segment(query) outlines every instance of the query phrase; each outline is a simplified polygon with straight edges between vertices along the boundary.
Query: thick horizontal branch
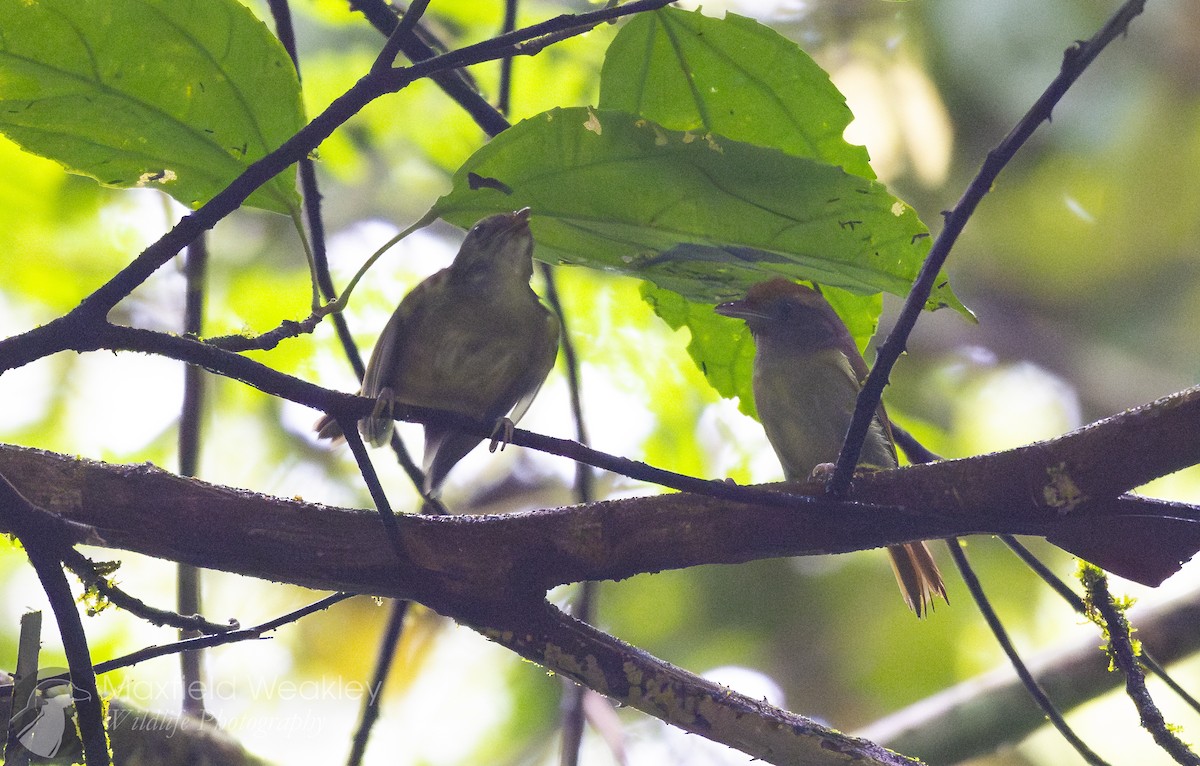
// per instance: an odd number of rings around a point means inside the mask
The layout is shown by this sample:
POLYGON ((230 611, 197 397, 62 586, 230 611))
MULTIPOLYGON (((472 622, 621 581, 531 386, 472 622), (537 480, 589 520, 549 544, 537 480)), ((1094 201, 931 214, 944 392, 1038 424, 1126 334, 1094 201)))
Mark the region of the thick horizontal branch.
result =
POLYGON ((1058 438, 983 457, 914 466, 901 481, 888 480, 890 497, 895 504, 908 505, 906 494, 922 498, 938 485, 952 492, 959 505, 985 510, 1008 508, 1038 514, 1049 508, 1067 517, 1092 500, 1115 497, 1163 476, 1200 463, 1200 388, 1194 387, 1089 425, 1058 438))
MULTIPOLYGON (((1066 522, 1080 518, 1079 507, 1115 497, 1155 479, 1200 462, 1200 390, 1197 386, 1093 424, 1061 437, 1007 452, 913 468, 903 474, 883 473, 874 478, 859 478, 860 490, 846 499, 860 498, 864 493, 881 504, 931 509, 971 510, 985 515, 1030 513, 1037 516, 1053 509, 1066 522)), ((215 373, 238 380, 267 393, 351 420, 367 415, 376 404, 370 399, 333 391, 279 372, 251 359, 189 338, 135 328, 86 323, 81 327, 60 326, 35 357, 62 350, 91 351, 105 349, 150 353, 202 366, 215 373)), ((784 497, 677 474, 591 450, 577 443, 517 430, 511 443, 566 457, 602 469, 676 489, 743 502, 797 507, 812 501, 784 497)), ((452 426, 487 437, 495 424, 473 421, 460 415, 423 408, 395 407, 397 419, 452 426)), ((1089 551, 1101 565, 1117 551, 1089 551)), ((0 370, 6 364, 6 344, 18 339, 0 342, 0 370)), ((41 337, 53 323, 37 330, 41 337)), ((1141 580, 1140 575, 1117 572, 1141 580)), ((18 337, 27 341, 33 333, 18 337)))
MULTIPOLYGON (((850 499, 888 504, 881 509, 827 499, 814 484, 788 487, 815 493, 803 507, 762 506, 682 493, 499 516, 397 518, 405 560, 385 541, 377 514, 287 500, 183 478, 151 466, 114 466, 36 450, 0 446, 0 472, 32 503, 95 529, 105 545, 177 561, 316 588, 411 598, 457 618, 508 612, 512 604, 540 600, 546 588, 568 582, 625 578, 640 573, 715 563, 737 563, 769 557, 845 552, 913 540, 979 533, 1041 535, 1071 548, 1148 526, 1154 544, 1129 546, 1123 537, 1118 550, 1158 561, 1165 578, 1200 547, 1200 508, 1130 497, 1080 503, 1067 515, 1027 502, 1021 505, 965 504, 955 488, 963 480, 965 460, 862 477, 850 499), (891 506, 897 496, 920 513, 891 506)), ((1012 452, 973 459, 981 475, 995 475, 989 468, 1012 452)), ((1027 469, 1034 475, 1045 472, 1035 465, 1027 469)))
MULTIPOLYGON (((1126 435, 1131 449, 1175 450, 1164 466, 1184 460, 1196 446, 1177 437, 1177 420, 1194 422, 1196 393, 1192 390, 1052 442, 1012 452, 858 477, 848 503, 827 499, 819 485, 790 485, 791 494, 722 485, 722 495, 744 495, 750 502, 705 495, 677 494, 494 517, 399 517, 402 558, 386 543, 376 514, 279 499, 178 477, 150 466, 114 466, 18 447, 0 447, 0 470, 32 503, 93 529, 105 545, 248 575, 318 587, 412 598, 484 631, 495 640, 575 680, 601 690, 686 729, 738 745, 772 762, 781 753, 838 747, 827 753, 879 762, 870 743, 842 737, 782 711, 760 710, 724 689, 698 690, 700 681, 647 655, 642 673, 617 686, 632 650, 586 628, 536 616, 546 588, 563 582, 623 578, 638 573, 710 563, 736 563, 764 557, 847 551, 916 539, 984 532, 1042 535, 1073 550, 1097 544, 1104 554, 1131 553, 1132 566, 1161 580, 1200 547, 1200 508, 1130 497, 1100 498, 1086 492, 1119 485, 1074 460, 1075 439, 1093 439, 1097 430, 1126 435), (1148 536, 1130 544, 1112 530, 1148 536), (1161 441, 1138 432, 1159 432, 1161 441), (611 663, 599 660, 611 648, 611 663)), ((519 432, 515 441, 533 446, 545 437, 519 432)), ((1145 469, 1137 466, 1124 480, 1133 482, 1145 469)), ((258 375, 259 369, 248 367, 234 377, 258 375)), ((4 508, 0 508, 0 528, 7 528, 4 508)), ((176 339, 191 349, 202 344, 176 339)), ((358 399, 338 394, 355 407, 358 399)))

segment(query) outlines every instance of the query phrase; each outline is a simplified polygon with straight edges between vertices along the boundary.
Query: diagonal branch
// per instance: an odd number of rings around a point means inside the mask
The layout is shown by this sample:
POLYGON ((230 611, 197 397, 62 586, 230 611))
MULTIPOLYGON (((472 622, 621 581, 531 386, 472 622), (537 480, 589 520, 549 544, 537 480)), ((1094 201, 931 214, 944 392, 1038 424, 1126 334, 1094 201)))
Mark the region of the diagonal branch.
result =
POLYGON ((526 614, 519 630, 505 631, 476 627, 482 634, 520 655, 577 682, 685 730, 728 745, 768 763, 819 766, 850 763, 916 766, 919 762, 880 747, 871 742, 846 735, 807 718, 769 705, 670 665, 559 611, 547 603, 526 614))
MULTIPOLYGON (((932 763, 958 763, 985 756, 1006 745, 1015 744, 1046 723, 1043 714, 1030 702, 1028 694, 1007 663, 898 711, 853 733, 899 751, 915 754, 932 763)), ((1041 652, 1028 659, 1031 672, 1066 711, 1122 686, 1122 675, 1112 672, 1094 633, 1088 634, 1041 652)), ((1153 605, 1146 598, 1130 611, 1130 620, 1164 665, 1180 661, 1200 651, 1200 633, 1195 627, 1200 621, 1200 589, 1153 605)))
POLYGON ((879 348, 875 364, 862 389, 829 490, 834 493, 842 492, 849 485, 865 437, 894 365, 906 348, 907 340, 955 243, 975 209, 994 184, 999 174, 1043 121, 1049 121, 1054 107, 1103 49, 1118 36, 1124 33, 1132 19, 1142 12, 1146 0, 1127 0, 1090 40, 1074 45, 1066 51, 1059 73, 1026 114, 996 148, 992 150, 952 211, 945 215, 945 226, 934 242, 889 336, 879 348))
POLYGON ((70 537, 56 535, 58 531, 50 516, 20 493, 0 472, 0 515, 5 521, 5 528, 19 538, 46 594, 57 622, 69 669, 85 763, 89 766, 107 766, 112 763, 104 723, 103 703, 98 691, 87 639, 77 607, 61 564, 61 552, 69 546, 70 537))
POLYGON ((1146 686, 1144 673, 1138 663, 1137 656, 1140 652, 1132 637, 1132 630, 1122 607, 1117 604, 1109 593, 1106 575, 1094 567, 1085 567, 1081 578, 1088 594, 1088 602, 1099 618, 1098 622, 1106 633, 1108 653, 1112 663, 1125 677, 1126 693, 1137 709, 1142 726, 1150 732, 1156 743, 1178 763, 1188 766, 1200 766, 1200 757, 1185 743, 1165 720, 1161 711, 1151 697, 1146 686))
POLYGON ((959 539, 953 538, 947 541, 949 549, 963 579, 990 630, 996 638, 1025 691, 1034 702, 1045 720, 1049 722, 1084 761, 1092 766, 1109 766, 1107 762, 1086 744, 1066 721, 1056 703, 1034 676, 1018 652, 1002 622, 986 596, 978 577, 969 563, 959 539))

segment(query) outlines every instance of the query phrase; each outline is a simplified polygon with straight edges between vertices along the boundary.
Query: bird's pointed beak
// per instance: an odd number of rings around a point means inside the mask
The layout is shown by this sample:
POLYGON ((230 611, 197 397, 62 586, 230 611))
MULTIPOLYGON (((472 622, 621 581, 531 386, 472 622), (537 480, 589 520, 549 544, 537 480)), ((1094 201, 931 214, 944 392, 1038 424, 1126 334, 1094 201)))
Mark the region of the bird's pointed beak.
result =
POLYGON ((531 207, 525 207, 508 214, 505 226, 505 231, 514 234, 521 232, 528 232, 531 213, 531 207))
POLYGON ((752 318, 764 317, 762 312, 757 310, 745 300, 738 300, 720 304, 715 307, 715 312, 721 315, 744 320, 752 318))
POLYGON ((739 313, 745 301, 738 301, 734 301, 722 303, 715 306, 715 312, 721 315, 735 317, 741 316, 739 313))

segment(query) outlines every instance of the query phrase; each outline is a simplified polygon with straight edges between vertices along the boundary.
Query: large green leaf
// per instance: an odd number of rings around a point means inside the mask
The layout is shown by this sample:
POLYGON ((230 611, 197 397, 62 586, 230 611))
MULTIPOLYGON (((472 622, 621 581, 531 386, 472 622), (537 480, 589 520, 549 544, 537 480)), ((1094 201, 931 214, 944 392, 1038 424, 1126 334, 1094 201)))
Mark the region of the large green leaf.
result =
POLYGON ((672 129, 712 133, 841 166, 849 173, 875 179, 865 147, 847 143, 842 136, 853 117, 840 91, 831 82, 828 75, 797 44, 753 20, 727 12, 723 20, 667 7, 652 13, 640 14, 626 23, 608 48, 602 72, 599 107, 637 114, 672 129))
MULTIPOLYGON (((890 195, 881 184, 812 160, 715 136, 668 130, 652 122, 621 112, 567 107, 523 120, 481 148, 454 174, 453 190, 435 203, 434 213, 465 227, 488 215, 529 205, 533 210, 533 227, 540 259, 620 272, 649 280, 699 303, 712 303, 740 296, 750 285, 775 275, 814 280, 862 294, 884 291, 905 295, 929 246, 928 233, 911 208, 890 195)), ((930 307, 961 306, 944 283, 930 299, 930 307)))
MULTIPOLYGON (((249 9, 232 0, 0 0, 0 130, 28 151, 53 159, 71 170, 115 187, 157 186, 192 208, 202 204, 259 158, 282 143, 304 124, 297 74, 281 45, 249 9)), ((295 205, 294 171, 288 171, 252 194, 246 204, 285 213, 295 205)))
MULTIPOLYGON (((866 148, 845 142, 842 134, 853 118, 843 96, 824 71, 797 44, 753 20, 727 13, 722 20, 669 7, 629 20, 609 47, 602 72, 600 107, 625 110, 673 129, 719 135, 839 166, 853 174, 874 180, 866 148)), ((691 336, 687 349, 714 388, 724 396, 738 396, 742 410, 755 416, 750 387, 754 346, 746 325, 716 315, 710 303, 688 301, 661 288, 645 286, 643 296, 672 328, 687 327, 691 336)), ((868 297, 824 289, 862 349, 875 330, 881 308, 879 296, 868 297)), ((802 275, 829 284, 839 283, 816 269, 802 275)), ((848 213, 843 220, 856 220, 860 216, 848 213)), ((966 311, 953 300, 945 303, 966 311)), ((833 268, 853 267, 843 262, 833 268)))

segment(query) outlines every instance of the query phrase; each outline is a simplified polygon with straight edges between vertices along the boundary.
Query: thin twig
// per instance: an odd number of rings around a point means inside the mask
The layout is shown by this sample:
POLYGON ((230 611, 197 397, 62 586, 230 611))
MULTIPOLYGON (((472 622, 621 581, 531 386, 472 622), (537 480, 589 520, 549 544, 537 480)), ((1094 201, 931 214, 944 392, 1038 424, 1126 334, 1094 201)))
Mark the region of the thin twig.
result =
POLYGON ((1049 721, 1086 762, 1095 766, 1107 766, 1107 762, 1088 747, 1073 731, 1019 656, 1006 631, 983 591, 980 583, 969 563, 957 538, 950 538, 946 542, 963 579, 982 614, 1025 688, 1049 721))
POLYGON ((21 542, 42 586, 56 619, 73 686, 77 720, 87 766, 107 766, 111 763, 104 723, 103 706, 92 667, 90 652, 80 616, 60 561, 60 552, 70 545, 57 535, 58 525, 48 521, 52 515, 31 503, 0 475, 0 510, 21 542))
MULTIPOLYGON (((306 155, 298 164, 305 219, 312 244, 314 272, 322 295, 328 301, 335 299, 338 294, 330 273, 324 224, 321 212, 321 199, 314 162, 306 155)), ((234 336, 210 339, 205 341, 235 351, 263 347, 254 343, 259 342, 271 348, 284 339, 303 332, 312 332, 321 317, 310 317, 303 322, 283 324, 271 333, 251 339, 234 336)), ((288 0, 267 0, 275 21, 277 35, 291 59, 300 78, 300 67, 288 0)), ((343 352, 360 382, 365 374, 365 364, 343 312, 334 312, 331 316, 343 352)), ((392 439, 391 446, 399 463, 417 487, 423 486, 424 478, 399 437, 392 439)), ((417 24, 419 13, 412 18, 411 24, 417 24)), ((397 34, 395 39, 402 39, 408 35, 397 34)))
POLYGON ((347 766, 361 766, 372 729, 379 717, 380 711, 381 695, 391 671, 397 647, 402 636, 404 624, 410 603, 403 600, 393 600, 388 619, 383 633, 380 637, 374 672, 360 711, 359 720, 352 742, 351 750, 347 760, 347 766))
MULTIPOLYGON (((338 297, 330 275, 324 223, 321 211, 321 195, 316 177, 315 164, 310 156, 305 155, 298 163, 302 199, 306 226, 311 240, 314 270, 322 296, 328 301, 338 297)), ((288 0, 267 0, 270 11, 275 22, 276 34, 293 63, 298 79, 302 79, 295 37, 288 0)), ((332 315, 336 333, 356 375, 361 379, 365 368, 343 313, 337 312, 332 315)))
POLYGON ((330 595, 303 607, 253 627, 228 632, 221 634, 188 639, 164 645, 147 647, 141 650, 97 664, 94 668, 96 675, 127 667, 152 659, 180 652, 185 652, 262 638, 264 634, 357 595, 352 593, 339 592, 330 595))
POLYGON ((411 36, 429 4, 429 0, 414 0, 407 10, 403 12, 399 22, 391 32, 372 67, 373 70, 382 70, 391 68, 397 56, 404 46, 406 37, 411 36))
POLYGON ((894 365, 906 348, 908 338, 958 237, 982 199, 993 186, 997 177, 1042 122, 1050 120, 1053 109, 1072 85, 1106 46, 1125 31, 1132 19, 1142 12, 1146 0, 1128 0, 1089 41, 1075 44, 1067 50, 1059 73, 1022 119, 989 155, 954 208, 946 214, 944 228, 933 243, 892 330, 878 351, 875 363, 859 395, 854 415, 838 460, 836 470, 828 485, 828 491, 835 494, 844 492, 849 485, 865 438, 894 365))
POLYGON ((174 627, 179 630, 207 634, 220 634, 239 629, 238 621, 232 619, 226 624, 212 622, 197 614, 187 616, 174 611, 160 609, 150 606, 111 583, 94 562, 69 547, 63 551, 63 564, 79 578, 86 588, 93 589, 108 602, 154 625, 174 627))
MULTIPOLYGON (((513 63, 513 56, 506 56, 500 60, 500 72, 497 105, 497 110, 507 118, 510 112, 513 63)), ((504 7, 505 9, 501 33, 508 34, 515 30, 518 7, 518 0, 505 0, 504 7)))
MULTIPOLYGON (((329 268, 324 224, 320 204, 321 196, 312 159, 307 156, 298 161, 306 224, 312 241, 314 270, 320 290, 325 299, 331 301, 338 296, 329 268)), ((233 351, 271 348, 284 339, 303 332, 312 332, 321 317, 309 317, 303 322, 286 322, 270 333, 251 339, 234 336, 210 339, 205 341, 233 351)), ((361 381, 365 374, 365 365, 343 312, 335 312, 332 316, 337 337, 357 379, 361 381)), ((300 75, 300 68, 287 0, 268 0, 276 25, 277 33, 300 75)), ((401 440, 394 435, 390 445, 399 463, 417 487, 423 486, 424 478, 401 440)), ((416 23, 418 17, 413 17, 412 24, 416 23)), ((395 35, 399 39, 405 35, 395 35)))
POLYGON ((339 420, 338 424, 342 428, 345 439, 356 461, 360 473, 366 485, 381 519, 389 540, 396 555, 400 562, 407 563, 408 558, 396 524, 395 514, 386 496, 354 421, 339 420))
MULTIPOLYGON (((1085 600, 1073 591, 1065 581, 1056 575, 1027 548, 1011 535, 999 535, 1000 539, 1028 566, 1079 614, 1086 615, 1087 611, 1085 600)), ((1149 651, 1143 644, 1139 662, 1157 676, 1173 691, 1194 710, 1200 713, 1200 702, 1170 675, 1164 666, 1149 651)))
POLYGON ((1188 766, 1200 766, 1200 757, 1181 741, 1166 722, 1145 685, 1145 679, 1137 660, 1138 651, 1134 648, 1130 625, 1126 619, 1122 609, 1118 608, 1108 590, 1106 575, 1096 567, 1085 565, 1082 574, 1082 579, 1088 594, 1088 602, 1098 615, 1107 634, 1109 655, 1113 663, 1125 676, 1127 694, 1137 709, 1142 726, 1150 732, 1157 744, 1178 763, 1188 766))
MULTIPOLYGON (((508 127, 508 122, 499 111, 480 95, 468 73, 463 69, 452 69, 431 74, 431 79, 458 104, 463 107, 476 123, 490 136, 495 136, 508 127)), ((412 62, 427 60, 445 52, 446 46, 419 23, 412 34, 400 40, 401 50, 412 62)), ((372 25, 384 35, 390 37, 398 22, 395 9, 385 0, 356 0, 353 4, 355 10, 362 13, 372 25)))
MULTIPOLYGON (((201 431, 204 409, 204 370, 189 363, 184 368, 184 391, 178 437, 179 471, 182 476, 197 476, 201 446, 201 431)), ((185 251, 184 271, 186 291, 183 328, 186 335, 197 337, 203 334, 204 302, 208 261, 207 234, 201 234, 185 251)), ((204 683, 201 651, 180 655, 182 690, 182 713, 198 718, 205 716, 204 683)), ((181 562, 177 567, 177 609, 180 614, 198 614, 202 612, 202 577, 200 568, 181 562)), ((196 637, 199 633, 191 629, 180 629, 180 639, 196 637)))
MULTIPOLYGON (((546 287, 546 300, 562 321, 561 343, 568 383, 568 387, 577 443, 587 447, 589 442, 583 412, 578 358, 571 337, 551 266, 540 264, 546 287)), ((564 766, 577 766, 585 722, 584 698, 588 690, 583 686, 564 680, 565 689, 562 704, 562 739, 560 751, 560 763, 564 766)), ((597 599, 597 584, 591 581, 581 583, 572 611, 574 616, 584 622, 591 622, 597 599)), ((575 490, 577 502, 588 503, 594 499, 594 470, 584 462, 576 462, 575 490)))

